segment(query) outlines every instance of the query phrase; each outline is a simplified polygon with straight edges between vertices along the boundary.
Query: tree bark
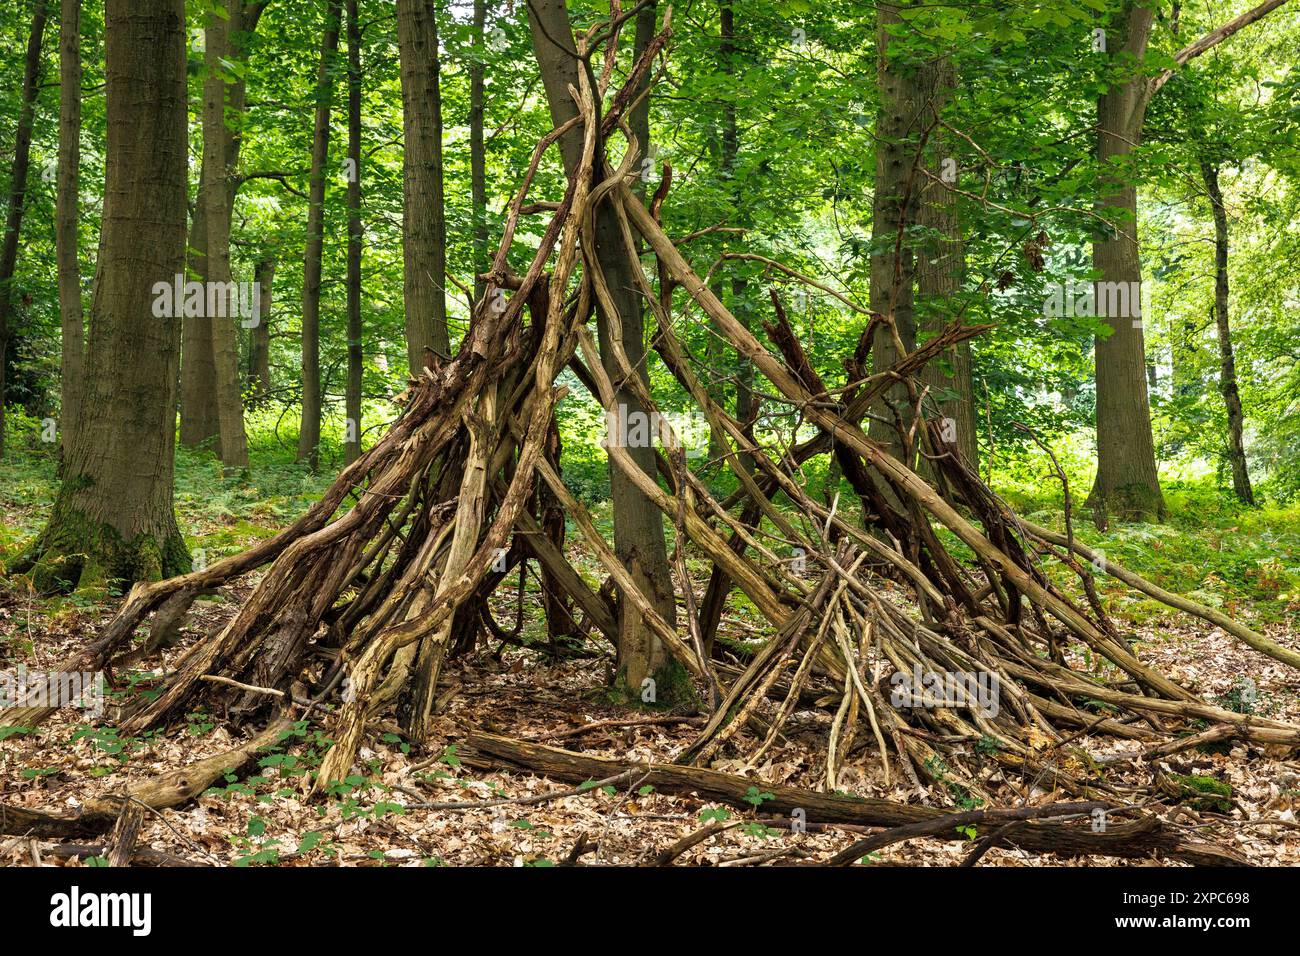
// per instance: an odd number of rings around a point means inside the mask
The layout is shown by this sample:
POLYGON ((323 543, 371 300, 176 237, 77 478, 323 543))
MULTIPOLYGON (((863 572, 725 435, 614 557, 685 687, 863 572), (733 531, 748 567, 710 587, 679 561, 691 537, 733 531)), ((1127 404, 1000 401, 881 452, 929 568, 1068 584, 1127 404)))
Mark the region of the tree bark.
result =
POLYGON ((210 288, 227 290, 214 295, 205 295, 205 305, 217 304, 216 314, 206 315, 212 353, 219 436, 218 451, 225 470, 236 471, 247 468, 248 456, 238 362, 237 323, 237 297, 231 293, 230 237, 233 207, 231 139, 226 126, 227 86, 225 65, 234 56, 231 37, 242 29, 241 0, 231 0, 224 16, 212 12, 205 29, 205 74, 202 111, 203 145, 202 175, 208 177, 203 190, 207 244, 207 278, 210 288))
MULTIPOLYGON (((638 587, 668 623, 676 622, 676 605, 661 515, 649 497, 618 468, 610 469, 616 553, 638 587)), ((528 9, 535 55, 539 64, 554 126, 560 126, 578 114, 567 88, 578 86, 579 76, 572 31, 564 0, 532 0, 528 9)), ((634 696, 641 696, 653 679, 657 702, 668 703, 685 683, 677 666, 631 602, 624 596, 619 603, 619 629, 615 679, 634 696)), ((608 203, 598 209, 595 227, 596 255, 614 300, 627 359, 647 384, 641 304, 630 272, 632 265, 623 248, 617 217, 608 203)), ((599 309, 597 322, 602 364, 613 381, 623 379, 611 346, 612 318, 599 309)), ((583 132, 576 126, 559 139, 566 172, 571 176, 579 164, 583 132)), ((628 416, 646 413, 633 390, 626 386, 617 391, 615 412, 628 416)), ((626 449, 639 468, 652 478, 657 473, 653 446, 626 449)))
POLYGON ((1225 404, 1228 420, 1227 453, 1232 471, 1234 492, 1240 501, 1253 506, 1255 502, 1248 471, 1243 439, 1244 417, 1237 381, 1234 350, 1229 322, 1229 278, 1228 274, 1229 226, 1220 186, 1218 168, 1208 161, 1201 161, 1201 171, 1211 204, 1215 228, 1215 287, 1214 308, 1221 365, 1219 387, 1225 404))
POLYGON ((267 253, 255 264, 254 279, 259 291, 257 323, 250 331, 249 358, 249 383, 252 389, 252 401, 264 401, 271 391, 271 379, 269 355, 270 341, 269 321, 272 309, 274 278, 278 261, 273 253, 267 253))
POLYGON ((36 0, 27 45, 19 116, 17 125, 4 237, 0 252, 0 456, 4 453, 5 433, 5 374, 9 334, 9 319, 12 307, 12 285, 24 213, 35 102, 41 65, 41 50, 48 13, 46 0, 36 0))
MULTIPOLYGON (((739 129, 735 99, 729 97, 724 104, 723 115, 721 168, 726 179, 736 217, 735 226, 746 227, 748 217, 744 214, 745 194, 737 175, 740 146, 739 129)), ((736 43, 734 7, 732 0, 727 0, 719 9, 720 33, 719 55, 723 72, 734 79, 738 71, 738 49, 736 43)), ((752 363, 744 356, 738 354, 736 359, 735 394, 734 410, 736 419, 743 424, 748 423, 754 414, 753 375, 752 363)), ((748 283, 744 278, 736 277, 731 280, 732 312, 749 329, 751 310, 745 299, 748 283)), ((752 474, 755 466, 751 456, 742 453, 742 465, 752 474)), ((721 442, 725 450, 725 436, 710 437, 715 445, 721 442)), ((721 336, 716 336, 711 339, 721 344, 721 336)))
MULTIPOLYGON (((891 317, 904 349, 911 351, 916 344, 913 286, 913 253, 906 239, 898 243, 901 226, 917 223, 919 185, 911 175, 915 157, 916 137, 925 103, 915 70, 896 62, 897 54, 891 54, 891 29, 903 22, 898 10, 907 4, 880 4, 877 9, 877 77, 881 101, 876 124, 876 165, 873 204, 872 256, 870 266, 870 310, 891 317)), ((902 442, 890 421, 896 411, 905 423, 910 419, 909 395, 904 385, 896 385, 886 393, 881 403, 875 407, 868 429, 870 437, 885 446, 896 457, 902 457, 902 442)), ((888 326, 876 331, 872 348, 873 372, 878 373, 895 364, 900 357, 888 326)))
POLYGON ((329 0, 316 81, 316 104, 309 191, 309 206, 304 269, 302 323, 302 409, 297 457, 315 471, 318 466, 322 405, 319 348, 320 325, 319 319, 322 266, 325 177, 330 131, 330 114, 333 84, 329 67, 338 47, 342 0, 329 0))
POLYGON ((469 139, 471 176, 471 202, 473 222, 474 302, 479 302, 485 294, 485 284, 477 275, 487 267, 488 243, 486 196, 486 160, 484 130, 485 110, 485 31, 487 8, 487 0, 474 0, 472 28, 473 55, 469 68, 470 78, 469 139))
POLYGON ((445 357, 450 355, 445 296, 446 274, 446 233, 443 180, 442 127, 436 6, 432 0, 397 0, 397 19, 403 110, 403 215, 404 297, 408 359, 411 375, 418 375, 425 362, 425 348, 445 357))
MULTIPOLYGON (((180 384, 180 443, 192 448, 218 439, 220 430, 215 365, 210 321, 206 316, 189 317, 183 321, 180 384)), ((187 261, 187 278, 206 283, 208 276, 208 241, 206 184, 209 178, 206 168, 202 166, 190 224, 187 261)))
MULTIPOLYGON (((1096 337, 1096 396, 1097 474, 1087 502, 1099 527, 1104 527, 1111 515, 1130 521, 1164 520, 1165 507, 1157 473, 1147 385, 1144 339, 1140 310, 1141 267, 1136 223, 1137 187, 1122 174, 1108 178, 1100 209, 1112 225, 1093 241, 1093 266, 1101 275, 1095 291, 1096 315, 1110 332, 1096 337)), ((1098 158, 1105 176, 1109 167, 1120 168, 1141 139, 1143 121, 1151 90, 1149 81, 1140 75, 1112 86, 1100 96, 1098 104, 1098 158)), ((1107 48, 1113 56, 1143 60, 1152 25, 1153 11, 1133 1, 1107 33, 1107 48)))
MULTIPOLYGON (((957 211, 957 196, 940 178, 938 182, 928 179, 921 190, 918 222, 935 233, 934 247, 927 248, 916 265, 916 291, 922 313, 921 324, 928 333, 937 333, 954 318, 954 298, 962 288, 965 271, 964 248, 957 211)), ((922 381, 935 389, 952 394, 937 403, 943 420, 941 434, 952 437, 951 448, 964 459, 972 471, 978 473, 978 425, 975 412, 970 342, 965 340, 944 352, 941 358, 930 363, 922 373, 922 381)), ((930 119, 940 116, 955 85, 956 77, 952 61, 945 57, 922 69, 922 86, 928 96, 932 112, 930 119)), ((944 169, 946 139, 937 128, 931 135, 931 169, 944 169)))
POLYGON ((347 0, 348 74, 348 153, 351 174, 347 186, 348 236, 346 275, 348 355, 345 404, 346 414, 344 451, 345 463, 351 464, 360 454, 362 383, 361 261, 362 257, 361 194, 361 98, 360 31, 358 20, 358 0, 347 0))
POLYGON ((180 317, 158 315, 159 288, 168 288, 184 264, 187 175, 187 108, 184 0, 106 0, 107 150, 101 249, 91 310, 86 372, 80 420, 51 517, 31 550, 18 563, 18 570, 33 570, 34 583, 41 589, 155 578, 189 570, 189 558, 172 506, 175 399, 180 332, 180 317))
POLYGON ((85 336, 78 250, 79 205, 78 201, 81 113, 80 0, 61 0, 59 60, 60 80, 60 105, 55 234, 61 328, 61 409, 63 458, 67 459, 77 423, 78 397, 84 375, 85 336))
MULTIPOLYGON (((1096 340, 1096 362, 1098 471, 1088 502, 1100 527, 1105 525, 1111 511, 1128 520, 1164 519, 1165 509, 1157 474, 1151 429, 1142 325, 1126 315, 1110 323, 1114 333, 1096 340)), ((1183 47, 1173 57, 1175 65, 1148 79, 1135 69, 1132 78, 1109 89, 1098 99, 1098 157, 1103 167, 1112 160, 1123 161, 1139 143, 1146 110, 1152 96, 1187 63, 1283 5, 1287 0, 1268 0, 1183 47)), ((1101 272, 1102 283, 1126 283, 1129 289, 1140 289, 1141 272, 1136 229, 1136 187, 1117 179, 1114 191, 1102 200, 1103 209, 1117 214, 1117 228, 1094 241, 1094 268, 1101 272)), ((1152 27, 1153 10, 1131 0, 1105 36, 1111 54, 1141 64, 1152 27)), ((1101 288, 1097 288, 1098 314, 1103 314, 1101 288)))
MULTIPOLYGON (((205 315, 183 321, 180 398, 180 441, 189 448, 220 437, 221 404, 219 397, 216 352, 212 318, 205 315)), ((208 221, 209 202, 206 185, 212 177, 206 163, 208 145, 205 139, 198 189, 193 208, 188 243, 188 277, 203 283, 210 280, 208 254, 210 232, 208 221)), ((226 206, 220 211, 221 231, 227 248, 234 203, 240 182, 236 175, 243 137, 238 129, 222 123, 226 176, 226 206)), ((227 36, 230 44, 238 44, 241 35, 255 32, 267 0, 251 3, 229 0, 230 27, 227 36)), ((246 80, 236 74, 226 92, 228 115, 242 114, 246 108, 246 80)))

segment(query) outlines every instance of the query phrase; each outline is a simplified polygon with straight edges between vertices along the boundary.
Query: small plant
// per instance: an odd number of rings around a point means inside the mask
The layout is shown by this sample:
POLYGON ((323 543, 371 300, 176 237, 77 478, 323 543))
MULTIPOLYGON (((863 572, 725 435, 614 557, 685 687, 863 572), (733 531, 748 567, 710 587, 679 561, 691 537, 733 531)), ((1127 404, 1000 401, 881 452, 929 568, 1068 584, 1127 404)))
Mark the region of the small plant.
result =
POLYGON ((187 732, 192 736, 201 736, 211 731, 215 726, 215 724, 209 715, 200 710, 187 715, 189 722, 187 726, 187 732))
POLYGON ((387 732, 382 735, 381 740, 387 743, 397 745, 399 750, 404 754, 409 754, 412 746, 399 735, 391 732, 387 732))

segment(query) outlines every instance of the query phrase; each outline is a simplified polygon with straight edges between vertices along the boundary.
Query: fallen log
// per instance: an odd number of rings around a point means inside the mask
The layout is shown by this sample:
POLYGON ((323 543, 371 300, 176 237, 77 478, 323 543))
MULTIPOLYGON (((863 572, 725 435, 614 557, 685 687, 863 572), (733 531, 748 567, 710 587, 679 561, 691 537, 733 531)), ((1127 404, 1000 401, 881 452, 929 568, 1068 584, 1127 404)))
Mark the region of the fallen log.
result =
MULTIPOLYGON (((130 858, 130 863, 145 864, 163 867, 188 867, 209 866, 206 862, 184 858, 148 847, 136 846, 130 858)), ((79 859, 84 860, 91 857, 103 857, 108 847, 105 843, 93 844, 63 843, 44 847, 41 852, 46 855, 62 859, 79 859)))
MULTIPOLYGON (((592 756, 473 730, 466 737, 457 754, 469 766, 539 774, 567 781, 582 782, 632 770, 644 773, 646 783, 665 793, 694 793, 703 798, 751 810, 753 787, 772 796, 761 804, 764 812, 788 815, 799 809, 810 822, 899 827, 916 824, 932 824, 953 815, 942 809, 901 803, 881 799, 811 791, 694 766, 617 760, 592 756)), ((1032 821, 1007 841, 1027 851, 1068 856, 1101 855, 1145 859, 1156 853, 1195 865, 1246 866, 1246 860, 1229 850, 1213 844, 1188 840, 1158 817, 1144 814, 1132 822, 1109 823, 1103 832, 1093 832, 1090 826, 1032 821)), ((966 838, 945 824, 935 832, 923 834, 930 839, 957 840, 966 838)), ((1125 812, 1119 807, 1109 807, 1109 813, 1125 812)), ((1106 810, 1107 803, 1087 803, 1106 810)))
POLYGON ((128 865, 134 853, 144 819, 144 809, 141 804, 133 800, 127 800, 124 805, 107 842, 108 849, 107 858, 110 867, 119 867, 128 865))

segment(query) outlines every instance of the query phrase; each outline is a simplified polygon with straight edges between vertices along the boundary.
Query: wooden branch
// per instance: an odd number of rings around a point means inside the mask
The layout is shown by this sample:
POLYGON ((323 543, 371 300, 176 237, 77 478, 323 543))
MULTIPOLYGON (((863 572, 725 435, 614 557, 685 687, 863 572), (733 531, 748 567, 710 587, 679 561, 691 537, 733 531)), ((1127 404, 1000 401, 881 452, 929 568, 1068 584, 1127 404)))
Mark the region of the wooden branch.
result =
MULTIPOLYGON (((762 810, 785 815, 802 809, 808 821, 894 827, 945 820, 928 838, 965 839, 952 828, 951 814, 941 809, 904 804, 882 799, 816 792, 698 767, 614 760, 595 757, 482 732, 471 732, 457 752, 469 766, 542 774, 562 780, 579 781, 606 777, 635 768, 644 772, 647 783, 664 793, 694 793, 702 798, 750 810, 752 787, 773 795, 762 803, 762 810)), ((1074 856, 1098 854, 1143 859, 1156 852, 1196 865, 1246 865, 1245 859, 1218 845, 1189 841, 1154 816, 1144 816, 1131 823, 1111 823, 1104 833, 1093 833, 1091 827, 1045 822, 1030 822, 1012 841, 1024 850, 1074 856)))
POLYGON ((109 847, 107 857, 110 866, 117 867, 128 865, 135 851, 144 817, 144 808, 138 801, 128 800, 124 805, 106 845, 109 847))
MULTIPOLYGON (((1173 58, 1176 64, 1181 67, 1194 58, 1204 53, 1241 30, 1282 6, 1288 0, 1265 0, 1267 1, 1215 29, 1178 51, 1173 58)), ((1157 75, 1151 83, 1149 95, 1154 94, 1176 73, 1176 68, 1169 68, 1157 75)))

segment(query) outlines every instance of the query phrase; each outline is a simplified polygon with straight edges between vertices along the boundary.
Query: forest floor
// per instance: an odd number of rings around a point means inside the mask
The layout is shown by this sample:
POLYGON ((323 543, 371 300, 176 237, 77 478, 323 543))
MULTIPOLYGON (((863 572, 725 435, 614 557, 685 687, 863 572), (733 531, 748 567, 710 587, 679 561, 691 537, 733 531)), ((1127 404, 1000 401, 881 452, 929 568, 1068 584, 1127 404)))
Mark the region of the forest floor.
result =
MULTIPOLYGON (((530 575, 523 599, 525 648, 490 648, 449 664, 444 680, 460 685, 425 746, 413 747, 389 721, 377 724, 359 754, 360 771, 323 800, 306 801, 303 782, 327 745, 325 724, 303 726, 248 775, 234 776, 189 805, 146 817, 140 844, 199 865, 551 865, 565 860, 582 835, 599 846, 581 862, 641 863, 711 819, 730 825, 677 859, 680 864, 743 865, 823 860, 861 836, 860 828, 829 827, 794 833, 788 820, 763 814, 763 782, 818 789, 822 783, 829 716, 809 710, 797 713, 784 742, 771 749, 756 770, 753 809, 745 812, 627 782, 541 802, 459 810, 430 810, 421 804, 529 798, 574 786, 528 774, 474 770, 461 761, 457 748, 470 730, 482 730, 606 757, 668 761, 692 740, 699 723, 615 707, 605 694, 609 656, 555 662, 545 654, 536 582, 530 575)), ((1168 524, 1119 526, 1105 535, 1077 525, 1080 537, 1138 573, 1232 613, 1287 647, 1300 646, 1300 505, 1243 511, 1215 491, 1171 486, 1168 524)), ((167 730, 130 739, 74 710, 61 710, 31 734, 0 728, 0 802, 67 814, 91 798, 234 746, 247 731, 201 710, 167 730)), ((1275 718, 1300 721, 1300 676, 1250 650, 1216 628, 1135 598, 1106 580, 1102 592, 1110 612, 1143 659, 1211 701, 1275 718), (1247 679, 1255 695, 1243 701, 1247 679)), ((1236 744, 1219 752, 1188 751, 1164 761, 1171 772, 1213 777, 1233 788, 1227 813, 1174 804, 1155 808, 1162 817, 1236 850, 1258 865, 1300 865, 1300 758, 1282 749, 1236 744)), ((304 509, 325 485, 275 453, 254 461, 253 479, 242 486, 222 481, 215 461, 183 452, 177 467, 177 511, 186 539, 211 562, 277 531, 304 509)), ((79 594, 50 600, 27 593, 21 579, 0 581, 0 668, 49 669, 107 622, 120 596, 79 594)), ((0 467, 0 561, 12 555, 40 526, 55 492, 53 465, 38 449, 18 449, 0 467)), ((171 668, 194 640, 230 617, 252 581, 197 602, 182 641, 148 664, 154 671, 118 671, 115 699, 148 692, 158 668, 171 668)), ((922 796, 885 781, 872 745, 849 755, 837 786, 845 792, 943 806, 963 804, 960 795, 934 789, 922 796)), ((1138 744, 1085 735, 1067 748, 1071 771, 1091 767, 1116 789, 1150 784, 1151 769, 1137 762, 1098 768, 1097 762, 1138 744)), ((905 842, 871 855, 868 865, 954 865, 970 850, 962 840, 905 842)), ((1000 807, 1066 799, 988 763, 979 780, 1000 807)), ((57 842, 0 837, 0 863, 76 863, 57 842)), ((737 600, 724 615, 722 637, 741 641, 757 633, 762 618, 737 600)), ((1060 502, 1007 493, 1013 506, 1038 523, 1061 526, 1060 502)), ((1060 865, 1061 859, 994 848, 980 865, 1060 865)), ((518 597, 512 585, 497 592, 496 617, 508 629, 516 619, 518 597)), ((598 565, 572 544, 569 557, 597 585, 598 565)), ((1093 857, 1075 863, 1141 865, 1145 862, 1093 857)), ((741 763, 723 758, 713 768, 739 773, 741 763)), ((708 565, 690 567, 702 589, 708 565)))

